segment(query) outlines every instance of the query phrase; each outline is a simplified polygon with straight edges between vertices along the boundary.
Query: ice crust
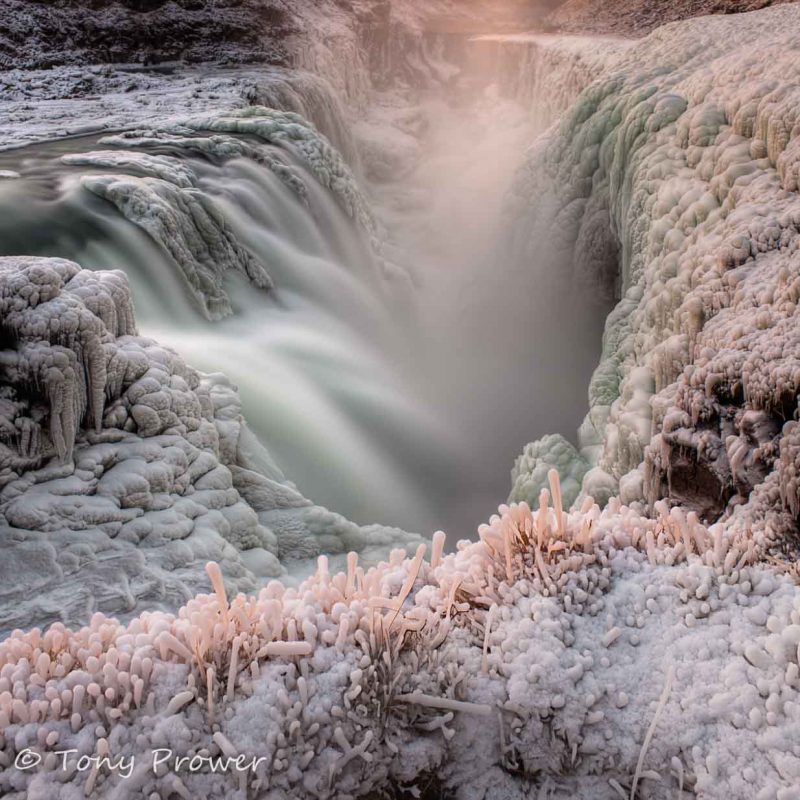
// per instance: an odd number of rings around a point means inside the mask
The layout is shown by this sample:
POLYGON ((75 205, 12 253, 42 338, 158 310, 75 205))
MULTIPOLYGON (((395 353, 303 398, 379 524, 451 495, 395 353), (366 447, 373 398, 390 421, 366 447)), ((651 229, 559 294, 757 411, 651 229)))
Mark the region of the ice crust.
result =
POLYGON ((12 69, 0 73, 4 102, 0 110, 0 150, 67 136, 135 128, 143 126, 161 127, 196 114, 207 114, 209 108, 227 109, 258 105, 294 112, 309 121, 350 159, 354 155, 345 126, 341 106, 325 73, 312 74, 299 68, 264 67, 259 69, 244 66, 236 69, 213 65, 183 66, 178 70, 154 70, 138 67, 96 65, 87 67, 56 67, 45 70, 12 69))
POLYGON ((547 487, 549 470, 555 468, 560 474, 564 506, 571 506, 579 494, 584 476, 589 468, 589 464, 561 434, 552 434, 527 445, 523 452, 516 460, 512 473, 512 490, 508 502, 527 502, 530 506, 535 507, 542 489, 547 487))
POLYGON ((606 324, 602 358, 589 387, 590 411, 579 433, 580 455, 593 465, 584 478, 583 492, 597 499, 618 493, 625 502, 651 504, 661 497, 735 529, 753 529, 768 550, 792 551, 798 523, 797 398, 800 387, 800 341, 798 337, 798 183, 797 70, 793 34, 799 9, 787 6, 739 17, 712 17, 668 25, 615 57, 601 78, 586 89, 564 119, 536 145, 516 191, 519 196, 556 198, 538 206, 539 219, 525 221, 536 236, 550 227, 573 253, 574 280, 605 284, 613 264, 621 298, 606 324))
POLYGON ((219 560, 233 589, 252 590, 265 578, 286 574, 281 564, 296 561, 295 570, 322 552, 333 554, 365 549, 377 557, 394 537, 418 537, 378 526, 362 528, 306 500, 284 477, 244 423, 235 387, 222 375, 200 375, 171 350, 137 334, 127 280, 122 272, 86 271, 63 259, 12 257, 0 259, 0 375, 0 532, 4 557, 1 564, 0 630, 60 620, 70 625, 88 620, 95 608, 129 617, 140 606, 174 608, 207 583, 201 567, 210 558, 219 560))

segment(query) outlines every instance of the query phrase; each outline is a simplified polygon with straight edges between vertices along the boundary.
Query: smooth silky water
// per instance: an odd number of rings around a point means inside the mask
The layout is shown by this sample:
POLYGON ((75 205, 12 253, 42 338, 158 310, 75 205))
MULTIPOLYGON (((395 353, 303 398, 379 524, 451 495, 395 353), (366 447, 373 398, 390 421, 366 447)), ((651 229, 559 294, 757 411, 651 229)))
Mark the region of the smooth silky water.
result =
POLYGON ((395 179, 369 188, 376 217, 385 224, 383 257, 377 255, 334 199, 292 155, 275 147, 275 154, 301 171, 310 198, 308 207, 268 168, 243 158, 217 163, 166 145, 145 150, 186 160, 199 178, 197 188, 215 199, 237 239, 265 264, 276 288, 260 291, 234 273, 225 281, 234 314, 217 322, 205 319, 169 254, 110 204, 81 187, 80 176, 120 171, 62 164, 61 155, 100 149, 96 137, 68 139, 0 154, 0 168, 20 172, 21 178, 0 180, 0 254, 60 255, 93 269, 122 268, 132 284, 140 333, 176 348, 196 369, 224 373, 239 387, 245 416, 286 476, 312 499, 361 523, 379 522, 428 533, 444 527, 452 539, 468 538, 510 490, 509 470, 526 441, 557 431, 571 438, 586 410, 586 386, 598 355, 605 308, 577 295, 558 275, 559 269, 543 242, 541 263, 531 263, 513 253, 511 222, 503 212, 505 195, 536 131, 530 112, 488 87, 465 84, 462 91, 423 95, 416 111, 427 121, 415 163, 395 179))

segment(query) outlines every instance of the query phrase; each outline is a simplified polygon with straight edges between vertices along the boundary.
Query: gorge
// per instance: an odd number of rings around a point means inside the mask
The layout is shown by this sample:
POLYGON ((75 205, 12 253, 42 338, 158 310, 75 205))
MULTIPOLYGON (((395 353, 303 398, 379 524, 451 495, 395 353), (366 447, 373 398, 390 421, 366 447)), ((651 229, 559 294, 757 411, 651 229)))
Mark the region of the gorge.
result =
POLYGON ((165 57, 181 7, 101 8, 85 53, 31 39, 25 62, 4 72, 0 172, 0 631, 0 788, 7 797, 523 798, 716 797, 791 800, 800 776, 800 596, 796 563, 800 517, 798 159, 796 5, 669 23, 641 39, 534 32, 526 4, 437 3, 425 8, 409 2, 293 5, 289 14, 246 4, 215 20, 211 3, 196 10, 189 61, 228 64, 125 63, 166 59, 137 40, 143 18, 161 24, 165 57), (147 754, 166 746, 178 756, 264 757, 254 773, 154 770, 147 754), (65 747, 84 757, 135 756, 135 770, 61 768, 56 752, 65 747), (102 27, 122 19, 134 31, 109 50, 102 27))

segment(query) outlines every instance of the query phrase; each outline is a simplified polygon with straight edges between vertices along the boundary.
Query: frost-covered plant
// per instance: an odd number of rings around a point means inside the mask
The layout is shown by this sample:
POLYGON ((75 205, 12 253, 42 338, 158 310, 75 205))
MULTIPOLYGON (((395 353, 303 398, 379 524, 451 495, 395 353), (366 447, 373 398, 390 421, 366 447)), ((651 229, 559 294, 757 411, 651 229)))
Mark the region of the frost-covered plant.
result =
MULTIPOLYGON (((137 756, 144 764, 124 779, 106 764, 87 772, 67 771, 58 785, 80 787, 90 796, 115 798, 155 792, 212 798, 246 783, 254 797, 363 798, 405 787, 412 791, 433 771, 460 796, 485 796, 492 782, 513 799, 538 786, 573 792, 567 796, 612 798, 645 782, 649 797, 673 797, 674 786, 693 786, 713 797, 719 759, 730 759, 724 786, 736 786, 740 798, 752 780, 738 749, 729 743, 724 689, 734 678, 749 724, 736 732, 750 741, 790 723, 800 682, 800 600, 794 583, 755 563, 753 544, 730 542, 692 517, 664 508, 654 521, 614 502, 603 511, 588 499, 580 511, 563 510, 557 474, 550 473, 552 505, 545 495, 536 512, 521 504, 501 508, 475 543, 462 542, 455 553, 443 554, 444 535, 436 534, 429 562, 421 545, 411 559, 400 549, 374 568, 363 569, 351 553, 346 572, 331 575, 322 556, 315 574, 293 589, 274 581, 255 594, 229 596, 217 564, 206 567, 213 592, 193 597, 177 614, 145 613, 126 625, 98 614, 81 630, 16 631, 0 645, 0 787, 11 796, 47 791, 59 774, 59 751, 70 748, 87 757, 137 756), (177 759, 262 759, 252 773, 150 769, 149 750, 165 748, 177 759), (684 711, 698 674, 704 675, 709 710, 684 711), (712 628, 731 638, 730 649, 704 653, 701 643, 712 628), (44 768, 22 772, 12 766, 24 751, 44 768), (784 680, 780 703, 767 689, 784 680)), ((770 787, 782 791, 787 782, 756 757, 770 787)))

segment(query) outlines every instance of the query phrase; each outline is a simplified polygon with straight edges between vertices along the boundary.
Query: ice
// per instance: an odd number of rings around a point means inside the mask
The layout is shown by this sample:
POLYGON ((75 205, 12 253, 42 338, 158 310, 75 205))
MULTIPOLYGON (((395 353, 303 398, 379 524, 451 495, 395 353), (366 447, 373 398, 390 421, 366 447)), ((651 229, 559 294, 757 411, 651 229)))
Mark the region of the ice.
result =
POLYGON ((223 286, 224 275, 229 271, 241 272, 256 288, 267 289, 273 285, 265 267, 239 244, 215 201, 199 190, 182 187, 169 180, 153 177, 141 177, 122 175, 95 175, 82 178, 81 184, 88 191, 114 204, 126 218, 147 232, 177 263, 188 285, 209 318, 214 319, 233 313, 223 286))
POLYGON ((87 620, 96 609, 128 616, 143 606, 171 608, 188 598, 203 583, 202 564, 209 559, 219 560, 233 588, 253 590, 262 579, 287 574, 282 561, 301 574, 318 554, 369 550, 372 559, 388 551, 389 544, 418 537, 378 526, 360 527, 304 498, 282 475, 242 420, 240 402, 232 384, 222 375, 200 375, 171 350, 137 334, 127 280, 121 272, 88 272, 63 259, 12 257, 0 259, 0 298, 5 336, 0 356, 3 385, 0 396, 0 533, 4 549, 0 629, 61 620, 72 625, 87 620), (32 586, 37 592, 26 601, 20 599, 32 586), (257 551, 242 559, 240 551, 257 551))
MULTIPOLYGON (((266 796, 288 800, 452 793, 457 800, 672 798, 795 800, 800 772, 800 598, 797 562, 800 379, 798 221, 798 6, 783 6, 742 17, 704 18, 668 26, 636 44, 594 49, 588 71, 572 56, 592 43, 559 45, 553 107, 578 98, 562 120, 534 143, 513 195, 520 251, 534 256, 544 240, 572 266, 561 279, 615 297, 577 446, 555 435, 528 445, 514 467, 512 502, 449 553, 437 532, 430 557, 420 538, 392 528, 361 527, 304 499, 247 429, 235 389, 222 375, 200 375, 168 348, 137 335, 126 283, 120 273, 87 273, 64 260, 22 258, 1 261, 0 450, 1 621, 8 636, 0 645, 0 793, 9 798, 266 796), (107 762, 93 770, 61 769, 55 751, 71 747, 77 756, 137 758, 128 776, 107 762), (264 758, 251 774, 208 767, 207 758, 264 758), (25 753, 42 762, 28 771, 14 766, 25 753), (160 769, 152 769, 155 747, 171 751, 160 769), (199 758, 198 772, 174 758, 199 758)), ((366 222, 353 178, 300 121, 255 109, 192 117, 196 108, 158 123, 150 140, 249 155, 241 134, 298 149, 353 219, 366 222)), ((152 209, 154 187, 172 186, 165 209, 180 207, 179 192, 193 192, 192 175, 167 161, 93 153, 94 165, 131 171, 125 192, 152 209)), ((369 83, 358 57, 334 70, 326 43, 307 42, 299 57, 307 68, 330 70, 339 90, 357 104, 369 83)), ((403 75, 447 75, 419 42, 403 75)), ((374 146, 364 166, 384 180, 389 162, 374 146)), ((397 135, 399 165, 414 157, 407 136, 397 135)), ((375 129, 369 121, 355 135, 375 145, 375 129)), ((534 74, 529 91, 548 91, 534 74)))
POLYGON ((134 797, 163 791, 198 797, 236 796, 245 784, 283 798, 365 796, 388 788, 412 790, 434 782, 461 797, 528 797, 530 775, 555 798, 612 798, 641 789, 650 797, 791 798, 800 765, 792 745, 798 719, 800 600, 792 580, 757 562, 748 538, 731 539, 675 509, 648 520, 613 500, 604 511, 587 500, 577 512, 563 510, 558 476, 552 471, 537 512, 523 504, 502 507, 475 543, 462 543, 457 551, 427 562, 424 544, 411 559, 401 550, 367 571, 352 553, 345 572, 334 574, 323 556, 314 575, 293 590, 273 581, 255 597, 230 596, 217 563, 206 567, 213 592, 193 598, 175 614, 149 613, 124 626, 97 613, 86 629, 16 632, 0 645, 0 717, 4 726, 6 759, 25 752, 43 767, 0 773, 0 784, 9 798, 85 789, 98 797, 134 797), (91 773, 74 768, 79 755, 115 757, 91 773), (210 767, 207 758, 241 758, 245 768, 210 767), (67 772, 58 771, 55 752, 72 748, 67 772))
POLYGON ((512 489, 508 502, 526 502, 532 506, 537 505, 541 489, 547 487, 549 470, 555 468, 561 477, 564 504, 569 507, 577 499, 583 479, 589 467, 588 463, 562 435, 551 434, 528 445, 517 459, 512 470, 512 489))
POLYGON ((538 207, 545 219, 562 223, 562 235, 575 239, 574 279, 585 280, 586 264, 607 274, 609 257, 617 247, 621 301, 606 322, 603 357, 589 388, 590 412, 580 431, 580 450, 593 466, 584 479, 584 492, 596 496, 621 492, 629 502, 664 498, 735 529, 750 525, 770 550, 796 526, 793 451, 781 438, 793 436, 800 379, 796 313, 798 204, 794 138, 796 106, 791 30, 797 9, 785 6, 744 18, 712 18, 666 26, 614 58, 602 78, 585 90, 562 123, 535 148, 521 182, 540 195, 546 185, 560 201, 538 207))

